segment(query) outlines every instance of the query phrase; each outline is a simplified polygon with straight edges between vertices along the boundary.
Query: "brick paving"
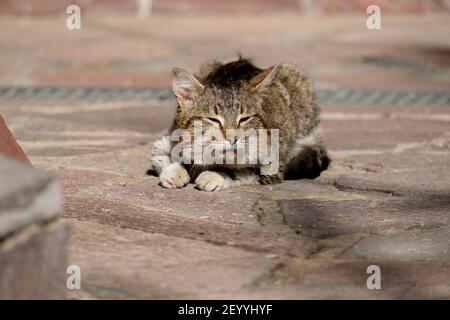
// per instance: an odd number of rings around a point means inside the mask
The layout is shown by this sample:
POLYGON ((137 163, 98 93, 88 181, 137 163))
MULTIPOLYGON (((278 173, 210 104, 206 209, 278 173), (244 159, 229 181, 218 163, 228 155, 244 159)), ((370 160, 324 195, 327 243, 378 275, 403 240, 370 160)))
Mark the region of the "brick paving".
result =
MULTIPOLYGON (((70 99, 0 99, 0 112, 35 167, 50 170, 59 176, 63 185, 65 202, 63 220, 72 224, 73 234, 70 250, 70 263, 80 265, 82 273, 82 290, 67 292, 70 298, 370 298, 450 298, 450 110, 447 104, 434 104, 425 99, 416 103, 396 104, 392 101, 360 103, 357 99, 344 103, 330 100, 322 102, 325 139, 334 162, 331 168, 316 180, 287 181, 279 185, 239 188, 216 193, 203 193, 190 186, 181 190, 167 190, 158 186, 158 179, 147 174, 151 142, 169 127, 175 111, 174 100, 153 98, 96 101, 74 97, 70 99), (367 266, 380 265, 382 290, 367 290, 367 266)), ((368 31, 365 27, 365 15, 318 18, 290 14, 257 16, 206 16, 157 14, 146 20, 125 16, 85 16, 81 31, 66 31, 62 17, 18 18, 7 16, 1 18, 0 86, 71 87, 83 88, 104 87, 167 89, 169 71, 174 65, 194 69, 199 63, 212 58, 230 60, 240 51, 264 67, 280 61, 298 62, 314 77, 318 88, 338 90, 400 90, 448 92, 450 85, 450 40, 447 35, 450 22, 449 15, 405 16, 385 16, 382 31, 368 31)))

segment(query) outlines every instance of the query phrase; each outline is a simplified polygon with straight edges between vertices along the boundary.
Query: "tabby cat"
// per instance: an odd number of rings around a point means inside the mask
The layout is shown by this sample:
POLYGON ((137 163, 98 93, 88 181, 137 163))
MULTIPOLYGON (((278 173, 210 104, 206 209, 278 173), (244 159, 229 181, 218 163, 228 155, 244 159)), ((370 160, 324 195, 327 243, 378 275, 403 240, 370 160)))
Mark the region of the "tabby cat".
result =
POLYGON ((330 161, 322 140, 319 116, 320 110, 316 101, 312 83, 303 70, 298 65, 283 63, 267 69, 259 69, 250 60, 241 58, 229 63, 211 62, 200 67, 199 72, 194 75, 188 71, 180 68, 173 69, 172 89, 178 103, 177 113, 170 131, 155 142, 152 149, 151 158, 152 169, 159 175, 161 185, 166 188, 181 188, 193 181, 198 189, 206 191, 217 191, 236 186, 278 183, 285 179, 317 178, 328 166, 330 161), (268 164, 259 158, 250 163, 250 155, 244 156, 244 163, 222 163, 208 164, 196 163, 195 159, 188 162, 174 159, 172 150, 181 143, 186 143, 185 139, 173 139, 172 134, 179 129, 183 129, 190 134, 194 133, 195 122, 202 124, 202 133, 211 128, 221 133, 213 139, 201 140, 202 146, 211 144, 223 147, 223 155, 233 158, 239 145, 248 146, 249 136, 243 135, 241 131, 266 129, 270 131, 278 129, 277 151, 278 155, 276 171, 268 174, 263 170, 268 164))

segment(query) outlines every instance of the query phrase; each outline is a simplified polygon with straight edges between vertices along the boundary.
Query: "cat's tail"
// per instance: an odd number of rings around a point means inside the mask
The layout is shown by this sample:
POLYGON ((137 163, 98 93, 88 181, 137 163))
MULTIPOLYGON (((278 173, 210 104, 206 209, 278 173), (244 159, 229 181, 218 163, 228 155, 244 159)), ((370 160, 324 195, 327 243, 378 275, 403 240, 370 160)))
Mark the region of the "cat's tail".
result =
POLYGON ((289 180, 300 179, 312 179, 316 178, 320 176, 321 172, 327 169, 331 163, 331 160, 329 156, 327 151, 323 145, 312 145, 305 147, 295 156, 290 160, 287 166, 287 170, 285 173, 285 179, 289 180))

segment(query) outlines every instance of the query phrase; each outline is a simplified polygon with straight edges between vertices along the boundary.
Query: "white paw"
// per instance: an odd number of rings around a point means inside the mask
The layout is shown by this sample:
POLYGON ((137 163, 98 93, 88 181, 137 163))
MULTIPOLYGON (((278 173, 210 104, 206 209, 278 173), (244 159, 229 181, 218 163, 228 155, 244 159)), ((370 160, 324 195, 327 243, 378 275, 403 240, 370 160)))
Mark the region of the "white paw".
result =
POLYGON ((213 171, 204 171, 199 175, 195 181, 195 183, 198 189, 206 191, 217 191, 225 189, 231 187, 232 181, 230 177, 224 173, 217 172, 213 171))
POLYGON ((189 175, 187 171, 184 167, 177 163, 173 163, 163 169, 159 177, 162 186, 166 188, 181 188, 188 184, 190 180, 189 175))

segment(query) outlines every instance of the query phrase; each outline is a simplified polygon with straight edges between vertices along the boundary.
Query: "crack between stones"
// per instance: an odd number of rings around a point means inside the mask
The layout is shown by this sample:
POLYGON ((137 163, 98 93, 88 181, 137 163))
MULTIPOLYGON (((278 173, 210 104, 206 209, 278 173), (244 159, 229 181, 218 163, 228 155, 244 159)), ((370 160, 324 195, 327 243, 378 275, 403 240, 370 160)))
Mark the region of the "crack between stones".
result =
POLYGON ((364 188, 348 186, 343 185, 333 180, 330 184, 335 187, 338 191, 349 192, 364 192, 369 193, 380 194, 389 195, 394 197, 395 196, 400 197, 398 196, 402 196, 396 192, 391 190, 387 190, 372 188, 364 188))
POLYGON ((343 255, 350 250, 360 243, 360 242, 368 237, 375 235, 376 234, 372 234, 368 233, 370 234, 362 234, 360 239, 359 239, 352 244, 348 247, 343 249, 340 253, 336 255, 336 258, 341 259, 346 259, 343 255))
POLYGON ((405 289, 401 294, 399 299, 404 300, 406 296, 411 290, 417 286, 417 282, 415 281, 405 289))
POLYGON ((287 266, 288 265, 284 262, 278 262, 278 263, 273 266, 273 267, 269 269, 267 273, 261 275, 255 279, 250 283, 243 286, 244 289, 249 289, 262 286, 268 282, 273 283, 277 281, 277 273, 284 270, 287 266))

